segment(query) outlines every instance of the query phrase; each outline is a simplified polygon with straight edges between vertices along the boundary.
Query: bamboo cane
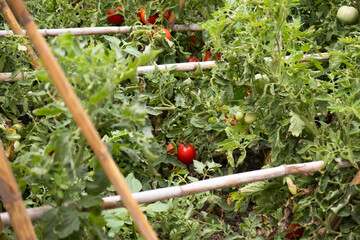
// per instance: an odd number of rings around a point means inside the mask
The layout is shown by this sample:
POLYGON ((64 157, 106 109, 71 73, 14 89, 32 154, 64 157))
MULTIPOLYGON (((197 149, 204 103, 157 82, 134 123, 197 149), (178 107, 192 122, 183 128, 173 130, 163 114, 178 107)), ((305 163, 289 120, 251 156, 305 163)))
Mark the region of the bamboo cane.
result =
MULTIPOLYGON (((143 26, 133 26, 135 27, 124 26, 120 27, 110 26, 108 27, 93 27, 75 28, 71 28, 49 29, 38 29, 39 33, 43 36, 55 36, 63 34, 70 33, 74 35, 74 36, 89 35, 107 34, 130 33, 132 29, 136 29, 140 27, 145 27, 143 26)), ((202 31, 199 26, 200 25, 194 24, 190 24, 188 25, 174 25, 172 31, 202 31)), ((0 37, 5 37, 10 34, 15 33, 12 31, 0 30, 0 37)), ((26 30, 22 30, 26 34, 26 30)))
POLYGON ((2 198, 3 202, 5 208, 9 214, 9 219, 11 220, 11 224, 14 230, 16 236, 18 240, 27 239, 37 239, 30 217, 27 213, 26 208, 23 202, 20 190, 17 184, 4 150, 3 146, 0 140, 0 197, 2 198))
MULTIPOLYGON (((204 70, 207 70, 217 66, 216 61, 207 61, 205 62, 193 62, 185 63, 167 64, 152 66, 142 66, 137 68, 137 74, 142 75, 157 69, 163 71, 169 70, 177 72, 193 71, 200 67, 204 70)), ((301 62, 308 62, 310 57, 319 61, 327 61, 330 59, 330 55, 327 53, 323 53, 319 54, 306 54, 303 58, 298 61, 301 62)), ((15 81, 19 79, 23 79, 25 77, 31 76, 31 72, 24 72, 26 73, 21 73, 14 77, 11 81, 15 81)), ((0 73, 0 81, 4 81, 10 77, 13 73, 0 73)), ((290 56, 286 56, 283 60, 289 60, 290 56)), ((271 61, 271 58, 266 58, 265 61, 271 61)))
MULTIPOLYGON (((217 189, 230 187, 253 182, 271 179, 294 174, 300 174, 318 171, 324 167, 324 161, 317 161, 313 162, 287 165, 271 168, 252 171, 213 178, 179 186, 175 186, 140 192, 131 194, 138 204, 149 203, 172 198, 181 197, 193 194, 217 189)), ((109 209, 121 207, 118 202, 121 200, 121 196, 111 196, 109 197, 104 197, 103 199, 102 209, 109 209)), ((50 206, 42 206, 44 207, 32 208, 27 210, 30 216, 33 221, 39 220, 43 214, 53 208, 50 206)), ((1 213, 0 216, 5 226, 9 225, 9 218, 7 213, 1 213)), ((339 164, 339 168, 352 167, 351 163, 344 161, 340 161, 338 158, 339 164)))
POLYGON ((129 189, 126 184, 124 179, 108 150, 106 146, 101 140, 99 135, 69 83, 66 78, 64 73, 51 51, 45 39, 39 33, 36 25, 22 0, 8 0, 9 5, 14 14, 23 27, 27 30, 27 33, 35 47, 47 70, 67 106, 95 154, 98 158, 107 176, 117 192, 121 197, 124 205, 128 210, 140 233, 144 239, 158 239, 155 233, 136 202, 133 198, 129 189))
MULTIPOLYGON (((168 29, 172 29, 174 27, 176 19, 175 14, 173 11, 170 14, 170 16, 168 20, 168 29)), ((180 0, 179 11, 180 13, 185 3, 185 0, 180 0)))
MULTIPOLYGON (((16 34, 24 36, 24 33, 22 31, 19 24, 18 23, 15 18, 8 6, 5 0, 0 0, 0 9, 4 16, 7 21, 13 30, 16 34)), ((37 62, 38 57, 33 49, 30 45, 28 45, 26 46, 27 50, 27 53, 32 65, 35 69, 40 69, 41 67, 38 61, 37 62)), ((25 45, 27 44, 27 39, 26 41, 25 37, 22 37, 22 39, 25 45)))
MULTIPOLYGON (((336 215, 332 215, 330 218, 330 227, 333 231, 337 231, 339 228, 343 220, 343 217, 340 217, 336 215)), ((360 169, 356 174, 352 181, 350 185, 355 185, 360 184, 360 169)), ((325 238, 327 233, 326 228, 327 227, 322 227, 324 228, 319 229, 317 233, 322 237, 325 238)), ((327 224, 328 221, 326 219, 325 223, 327 224)))

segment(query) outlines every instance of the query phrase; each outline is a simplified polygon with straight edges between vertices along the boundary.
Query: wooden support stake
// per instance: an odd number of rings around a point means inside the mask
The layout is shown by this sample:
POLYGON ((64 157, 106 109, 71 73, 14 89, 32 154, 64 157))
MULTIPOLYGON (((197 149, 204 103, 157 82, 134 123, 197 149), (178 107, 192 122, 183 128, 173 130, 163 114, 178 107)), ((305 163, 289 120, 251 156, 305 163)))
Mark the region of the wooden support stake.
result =
POLYGON ((0 141, 0 197, 2 198, 5 208, 9 214, 10 220, 16 236, 16 238, 20 240, 25 239, 37 239, 31 220, 28 214, 22 198, 20 190, 17 184, 4 150, 1 140, 0 141))
MULTIPOLYGON (((0 9, 2 13, 12 29, 15 34, 24 36, 24 34, 19 24, 12 13, 7 4, 4 0, 0 0, 0 9)), ((26 46, 27 50, 27 53, 32 65, 35 69, 40 69, 41 67, 38 61, 37 62, 38 57, 33 48, 29 45, 26 46)), ((21 37, 25 45, 27 44, 27 41, 25 37, 21 37)))
MULTIPOLYGON (((175 13, 172 11, 168 20, 168 29, 173 29, 176 20, 175 13)), ((185 1, 186 0, 180 0, 179 12, 181 12, 182 9, 184 5, 185 1)))
POLYGON ((27 30, 27 33, 35 47, 47 70, 55 85, 74 118, 95 154, 99 160, 107 176, 117 192, 121 197, 124 205, 128 210, 130 215, 133 219, 142 237, 147 240, 154 239, 158 239, 155 233, 136 202, 133 198, 129 189, 126 184, 124 176, 120 172, 118 167, 115 163, 105 144, 101 140, 100 136, 78 99, 59 64, 56 59, 43 36, 39 34, 37 26, 33 20, 22 0, 8 0, 9 5, 14 14, 23 27, 27 30))

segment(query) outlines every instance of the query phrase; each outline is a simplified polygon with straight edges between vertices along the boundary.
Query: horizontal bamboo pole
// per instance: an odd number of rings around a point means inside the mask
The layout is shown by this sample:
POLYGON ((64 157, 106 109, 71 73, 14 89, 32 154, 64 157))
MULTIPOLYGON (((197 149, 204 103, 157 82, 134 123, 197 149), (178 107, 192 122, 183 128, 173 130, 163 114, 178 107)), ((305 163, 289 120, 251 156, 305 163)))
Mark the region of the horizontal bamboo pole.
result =
MULTIPOLYGON (((291 175, 316 172, 324 167, 324 161, 315 161, 313 162, 287 165, 283 165, 276 167, 229 175, 213 178, 179 186, 168 187, 135 193, 131 194, 138 204, 150 203, 163 200, 185 196, 206 191, 230 187, 253 182, 260 181, 291 175)), ((33 222, 34 221, 39 220, 43 214, 53 208, 50 206, 39 207, 27 209, 29 215, 33 222)), ((120 196, 112 196, 108 197, 104 197, 103 200, 102 209, 109 209, 121 207, 119 204, 120 196)), ((0 217, 5 227, 9 225, 9 217, 7 213, 0 213, 0 217)), ((346 161, 342 161, 338 159, 340 168, 350 167, 353 165, 346 161)))
MULTIPOLYGON (((152 66, 142 66, 137 68, 137 74, 142 75, 155 70, 158 69, 162 71, 173 69, 172 71, 179 72, 193 71, 200 67, 201 69, 206 70, 217 66, 215 61, 207 61, 205 62, 195 62, 183 63, 167 64, 152 66)), ((310 57, 319 61, 325 61, 329 60, 330 56, 328 53, 322 53, 320 54, 306 55, 298 62, 308 62, 310 57)), ((15 81, 31 75, 31 72, 26 72, 18 74, 14 79, 10 81, 15 81)), ((13 73, 0 73, 0 81, 4 81, 10 77, 13 73)), ((289 60, 290 56, 286 56, 283 60, 289 60)), ((266 58, 267 61, 271 61, 271 58, 266 58)))
MULTIPOLYGON (((133 30, 131 29, 136 29, 140 27, 145 27, 143 26, 135 26, 131 27, 127 26, 118 27, 112 26, 108 26, 110 27, 95 27, 73 28, 51 29, 38 29, 39 33, 43 36, 55 36, 68 33, 71 33, 76 36, 85 35, 93 35, 106 34, 129 33, 133 30)), ((199 25, 195 24, 191 24, 189 25, 175 25, 172 30, 173 31, 202 31, 202 29, 200 29, 199 25)), ((9 35, 9 34, 13 34, 13 31, 0 30, 0 37, 5 37, 9 35)), ((26 34, 26 30, 22 31, 26 34)))

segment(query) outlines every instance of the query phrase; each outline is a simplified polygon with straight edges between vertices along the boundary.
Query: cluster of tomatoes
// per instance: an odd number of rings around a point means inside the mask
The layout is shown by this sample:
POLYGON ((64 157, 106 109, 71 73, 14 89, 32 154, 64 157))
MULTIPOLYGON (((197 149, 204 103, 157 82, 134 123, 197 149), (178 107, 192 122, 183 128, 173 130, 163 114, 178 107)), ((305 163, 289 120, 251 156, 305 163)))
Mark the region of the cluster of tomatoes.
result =
MULTIPOLYGON (((191 144, 187 145, 186 143, 181 143, 177 149, 177 159, 184 164, 187 165, 191 164, 196 157, 196 153, 195 149, 191 144)), ((170 143, 167 147, 167 151, 169 154, 173 154, 175 153, 175 149, 174 145, 170 143)), ((180 142, 182 142, 181 140, 180 142)))
MULTIPOLYGON (((116 25, 121 25, 124 19, 122 14, 121 16, 121 12, 124 10, 122 6, 120 6, 115 9, 108 10, 106 14, 108 15, 107 19, 109 23, 116 25)), ((137 15, 142 23, 146 25, 147 24, 154 24, 156 20, 159 16, 157 12, 155 15, 149 16, 147 20, 145 14, 145 12, 146 12, 144 8, 141 8, 139 13, 137 15)), ((161 27, 161 30, 165 33, 165 37, 169 40, 171 40, 171 35, 169 31, 163 27, 161 27)), ((165 9, 163 17, 168 20, 170 17, 170 12, 165 9)), ((155 34, 157 34, 157 30, 155 30, 155 34)))

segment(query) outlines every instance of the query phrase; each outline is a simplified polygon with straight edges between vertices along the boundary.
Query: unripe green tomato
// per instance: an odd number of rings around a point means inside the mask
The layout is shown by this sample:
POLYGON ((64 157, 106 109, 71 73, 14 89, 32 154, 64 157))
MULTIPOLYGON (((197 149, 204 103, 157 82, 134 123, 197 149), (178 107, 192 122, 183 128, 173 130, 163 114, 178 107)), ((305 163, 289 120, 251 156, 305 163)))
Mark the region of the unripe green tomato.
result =
POLYGON ((356 23, 357 20, 359 15, 359 11, 355 8, 350 6, 343 6, 339 8, 337 12, 337 17, 341 23, 346 24, 352 24, 356 23))
POLYGON ((244 112, 240 111, 236 112, 236 116, 235 114, 236 120, 241 121, 244 117, 244 112))
POLYGON ((257 115, 256 113, 246 113, 244 118, 244 122, 248 124, 250 124, 256 121, 257 115))

